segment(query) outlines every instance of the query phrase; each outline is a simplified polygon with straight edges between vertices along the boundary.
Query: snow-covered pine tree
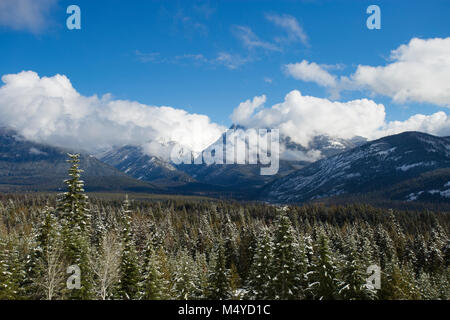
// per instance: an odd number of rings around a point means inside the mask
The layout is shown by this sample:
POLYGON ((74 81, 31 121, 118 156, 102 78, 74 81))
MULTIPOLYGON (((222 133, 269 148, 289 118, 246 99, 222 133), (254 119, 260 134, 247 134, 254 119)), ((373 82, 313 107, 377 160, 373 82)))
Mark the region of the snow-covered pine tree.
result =
POLYGON ((325 300, 333 300, 338 298, 338 287, 339 281, 337 278, 337 268, 335 259, 331 250, 330 250, 328 237, 322 232, 318 237, 318 242, 315 249, 315 256, 313 260, 312 270, 309 274, 309 282, 308 292, 311 292, 313 297, 316 299, 325 300))
POLYGON ((253 229, 248 227, 245 227, 241 229, 240 235, 239 252, 239 258, 237 268, 242 281, 245 282, 249 273, 252 263, 254 256, 256 245, 256 238, 255 233, 253 229))
POLYGON ((299 261, 296 255, 298 252, 298 243, 294 235, 294 231, 289 218, 284 212, 280 212, 275 222, 276 230, 275 228, 274 240, 272 276, 273 289, 275 293, 275 299, 282 299, 282 300, 298 298, 301 288, 302 275, 298 273, 299 269, 298 265, 299 261))
POLYGON ((196 272, 194 263, 193 259, 189 255, 186 250, 181 250, 178 254, 176 260, 176 264, 174 274, 174 284, 173 288, 174 294, 175 299, 182 300, 186 300, 193 299, 199 295, 199 289, 195 277, 196 272))
POLYGON ((375 229, 374 239, 378 249, 377 255, 378 257, 381 269, 383 270, 389 262, 396 258, 396 251, 392 240, 385 228, 380 225, 375 229))
POLYGON ((341 271, 341 281, 339 285, 339 290, 338 292, 340 297, 346 300, 372 300, 376 298, 376 290, 366 284, 366 280, 367 276, 366 271, 367 266, 362 262, 357 251, 356 243, 353 237, 349 237, 345 243, 345 248, 346 254, 342 270, 341 271))
POLYGON ((132 212, 130 209, 130 203, 127 195, 123 204, 122 215, 123 222, 121 235, 122 241, 122 249, 120 265, 119 282, 118 294, 122 299, 133 300, 138 298, 140 290, 139 287, 140 279, 140 275, 138 258, 135 246, 134 237, 132 229, 132 212))
POLYGON ((428 252, 428 248, 425 240, 422 234, 418 234, 414 240, 413 245, 414 250, 415 254, 416 262, 414 265, 414 269, 417 276, 418 275, 423 271, 427 269, 427 260, 429 255, 428 252))
POLYGON ((225 255, 225 251, 223 241, 219 240, 215 250, 215 256, 213 260, 214 262, 209 277, 209 285, 207 298, 215 300, 225 300, 231 297, 230 279, 229 270, 225 266, 226 260, 225 255))
POLYGON ((431 232, 429 240, 427 242, 427 271, 432 274, 436 273, 440 273, 445 270, 444 252, 446 236, 441 227, 437 228, 433 228, 431 232))
POLYGON ((378 293, 379 298, 383 300, 405 300, 410 299, 415 300, 420 298, 420 291, 417 285, 413 268, 407 264, 400 267, 396 258, 387 264, 385 268, 381 270, 381 288, 378 293))
POLYGON ((63 249, 61 237, 61 228, 54 214, 53 209, 46 206, 42 212, 43 220, 36 231, 35 247, 30 257, 29 265, 27 271, 27 282, 30 284, 29 291, 33 298, 51 300, 61 298, 61 293, 64 288, 66 278, 66 274, 64 268, 63 253, 63 249))
POLYGON ((164 280, 161 273, 161 266, 157 256, 153 248, 153 244, 151 240, 149 240, 145 252, 142 282, 140 286, 141 290, 141 298, 145 300, 160 300, 166 298, 164 294, 164 289, 165 285, 164 280))
POLYGON ((118 231, 113 229, 111 230, 106 230, 100 233, 99 243, 95 246, 96 250, 92 253, 91 258, 92 268, 94 275, 96 298, 103 300, 112 299, 114 295, 114 291, 119 280, 119 272, 121 253, 121 244, 118 231))
POLYGON ((205 253, 201 253, 196 256, 196 265, 197 271, 196 282, 198 286, 198 294, 197 299, 206 299, 207 293, 208 293, 209 279, 208 280, 209 272, 209 267, 206 259, 206 255, 205 253))
POLYGON ((84 193, 84 181, 80 179, 83 171, 79 168, 80 158, 80 154, 68 154, 70 166, 68 173, 70 178, 64 181, 67 187, 67 192, 59 195, 57 209, 62 227, 63 251, 63 255, 65 262, 65 267, 76 265, 80 268, 81 273, 80 278, 81 285, 80 289, 75 289, 67 290, 66 295, 68 299, 83 300, 93 298, 93 279, 89 261, 90 251, 90 215, 87 206, 87 197, 84 193))
POLYGON ((20 283, 22 279, 18 273, 14 265, 16 256, 14 247, 11 242, 4 239, 0 237, 0 300, 14 300, 19 298, 20 283))
POLYGON ((252 299, 273 299, 275 295, 273 288, 272 277, 274 273, 273 269, 273 242, 269 230, 265 227, 258 236, 252 264, 250 268, 249 275, 246 284, 247 298, 252 299))

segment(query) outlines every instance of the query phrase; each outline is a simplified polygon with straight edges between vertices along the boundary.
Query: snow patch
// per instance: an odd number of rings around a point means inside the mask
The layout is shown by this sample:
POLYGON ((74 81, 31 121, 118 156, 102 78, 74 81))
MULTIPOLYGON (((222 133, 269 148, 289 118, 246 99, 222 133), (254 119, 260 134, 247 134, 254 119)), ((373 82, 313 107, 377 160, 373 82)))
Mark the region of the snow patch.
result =
POLYGON ((404 165, 396 168, 397 170, 406 171, 407 171, 413 168, 420 166, 431 166, 435 164, 435 162, 433 161, 431 162, 421 162, 408 165, 404 165))

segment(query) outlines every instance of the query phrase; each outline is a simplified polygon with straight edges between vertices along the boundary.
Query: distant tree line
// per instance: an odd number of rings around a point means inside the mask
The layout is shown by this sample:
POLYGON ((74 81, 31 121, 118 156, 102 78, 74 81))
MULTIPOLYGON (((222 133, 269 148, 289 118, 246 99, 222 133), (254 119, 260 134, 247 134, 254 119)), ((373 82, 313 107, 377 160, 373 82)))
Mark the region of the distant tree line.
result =
POLYGON ((47 195, 4 195, 0 197, 0 299, 450 299, 450 271, 449 216, 447 212, 410 212, 375 208, 367 205, 328 206, 312 205, 283 207, 263 204, 202 200, 132 201, 126 197, 124 201, 88 199, 84 192, 78 155, 70 155, 69 179, 65 181, 68 190, 55 199, 47 195), (381 290, 366 285, 367 267, 375 264, 381 268, 381 290), (81 269, 80 289, 69 289, 66 284, 68 277, 67 266, 76 265, 81 269))

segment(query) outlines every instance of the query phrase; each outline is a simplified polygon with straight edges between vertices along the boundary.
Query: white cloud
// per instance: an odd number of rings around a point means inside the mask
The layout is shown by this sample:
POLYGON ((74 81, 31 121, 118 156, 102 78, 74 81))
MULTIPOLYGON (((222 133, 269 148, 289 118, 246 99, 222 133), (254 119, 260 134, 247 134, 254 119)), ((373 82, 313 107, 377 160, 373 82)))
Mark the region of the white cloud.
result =
POLYGON ((417 114, 412 116, 408 119, 404 121, 392 121, 388 123, 380 130, 376 136, 378 137, 400 133, 406 131, 419 131, 424 132, 435 135, 442 136, 450 136, 450 117, 444 112, 440 111, 428 116, 427 115, 417 114))
POLYGON ((11 28, 15 30, 25 30, 36 34, 45 30, 49 22, 49 13, 56 4, 58 0, 0 0, 0 26, 3 26, 11 28))
POLYGON ((266 19, 270 21, 276 25, 284 29, 287 33, 287 38, 278 38, 277 40, 280 42, 287 41, 292 42, 299 41, 303 43, 304 45, 308 45, 308 37, 303 29, 300 25, 295 17, 286 14, 282 15, 271 14, 267 14, 266 19))
MULTIPOLYGON (((168 158, 172 147, 177 144, 188 150, 198 153, 215 141, 225 131, 224 127, 211 122, 207 115, 191 114, 183 110, 165 106, 151 106, 132 101, 113 99, 110 95, 86 97, 80 94, 74 89, 69 79, 63 75, 56 75, 52 77, 40 77, 34 72, 29 71, 2 76, 4 85, 0 87, 0 126, 9 126, 17 130, 28 139, 65 147, 84 149, 94 153, 112 146, 129 144, 142 146, 147 152, 168 158)), ((295 90, 288 93, 283 101, 268 108, 262 107, 266 102, 265 94, 243 102, 235 109, 231 116, 232 121, 248 128, 261 129, 279 129, 281 135, 289 136, 292 141, 307 147, 312 138, 318 135, 327 135, 346 139, 358 136, 374 139, 386 135, 415 130, 443 136, 450 136, 450 117, 443 111, 430 115, 415 115, 404 121, 395 121, 387 122, 384 106, 366 98, 344 102, 331 101, 326 99, 302 95, 299 91, 295 90)), ((321 156, 315 149, 307 153, 286 150, 280 145, 283 159, 314 160, 321 156)))
POLYGON ((369 89, 375 93, 391 97, 394 101, 403 103, 407 101, 426 102, 443 106, 450 106, 450 37, 443 39, 439 38, 429 39, 423 39, 413 38, 407 45, 402 45, 391 53, 391 59, 393 62, 384 66, 379 66, 375 67, 369 66, 359 65, 355 73, 350 76, 350 85, 369 89))
POLYGON ((442 111, 431 115, 425 115, 417 114, 404 121, 398 121, 386 122, 386 115, 384 106, 367 99, 361 99, 344 102, 331 101, 326 99, 309 96, 304 96, 296 89, 287 94, 283 102, 274 105, 270 108, 263 108, 254 114, 254 110, 262 105, 261 100, 264 96, 245 101, 233 112, 234 118, 238 124, 250 128, 262 128, 279 129, 281 135, 288 136, 295 142, 305 147, 311 142, 312 138, 318 135, 327 135, 340 138, 347 139, 357 136, 361 136, 370 139, 378 138, 386 135, 399 133, 405 131, 420 131, 442 136, 450 135, 450 117, 442 111))
POLYGON ((393 101, 398 103, 413 102, 429 103, 441 106, 450 107, 450 37, 444 39, 440 38, 424 39, 412 38, 408 44, 402 45, 391 52, 390 63, 384 66, 375 66, 359 65, 354 73, 349 76, 343 76, 338 79, 327 71, 329 67, 304 60, 300 63, 290 64, 285 66, 287 73, 297 79, 316 83, 332 89, 336 92, 344 90, 368 90, 373 93, 390 97, 393 101))
POLYGON ((211 61, 212 64, 217 64, 222 65, 226 67, 231 70, 236 69, 250 61, 251 61, 251 59, 247 57, 247 58, 236 54, 232 54, 227 52, 219 52, 217 56, 214 60, 211 61))
POLYGON ((321 66, 313 62, 309 63, 307 60, 303 60, 301 63, 288 64, 284 66, 286 73, 296 79, 305 81, 310 82, 314 82, 322 86, 329 87, 336 87, 336 77, 330 73, 321 66))
POLYGON ((266 97, 267 96, 263 95, 261 96, 257 96, 253 98, 253 100, 248 99, 244 102, 240 103, 238 107, 234 109, 232 114, 230 118, 235 124, 239 124, 246 121, 246 119, 250 118, 255 110, 261 107, 266 101, 266 97))
POLYGON ((244 46, 250 49, 255 48, 261 48, 272 51, 281 51, 281 49, 275 45, 269 42, 267 42, 260 40, 258 36, 251 30, 251 28, 244 26, 234 26, 233 29, 234 34, 243 42, 244 46))
POLYGON ((6 75, 1 78, 5 84, 0 87, 0 125, 9 126, 17 130, 28 139, 60 146, 85 149, 94 152, 116 145, 128 144, 145 146, 149 150, 158 150, 154 145, 147 145, 151 142, 156 142, 163 146, 169 144, 177 143, 188 149, 199 152, 218 138, 225 128, 214 123, 205 115, 191 114, 183 110, 165 106, 158 107, 146 105, 131 101, 112 99, 110 95, 106 95, 101 98, 95 96, 87 97, 79 94, 73 87, 69 79, 63 75, 56 75, 52 77, 40 77, 35 72, 25 71, 20 73, 6 75))
POLYGON ((243 57, 237 54, 226 52, 220 52, 214 57, 209 58, 204 55, 200 53, 191 54, 192 53, 173 56, 171 57, 162 57, 159 52, 146 53, 136 50, 135 53, 137 60, 143 63, 160 63, 184 65, 189 65, 200 66, 204 65, 213 66, 223 66, 231 70, 236 69, 249 62, 253 59, 249 57, 243 57))

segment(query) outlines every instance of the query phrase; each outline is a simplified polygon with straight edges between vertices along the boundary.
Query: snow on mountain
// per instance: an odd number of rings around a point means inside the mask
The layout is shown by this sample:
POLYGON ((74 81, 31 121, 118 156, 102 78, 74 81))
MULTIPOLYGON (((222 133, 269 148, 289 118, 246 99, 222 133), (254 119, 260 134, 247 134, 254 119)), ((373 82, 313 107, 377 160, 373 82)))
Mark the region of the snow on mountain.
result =
POLYGON ((131 146, 123 146, 125 147, 116 148, 108 152, 101 157, 102 161, 139 180, 150 182, 162 187, 183 185, 190 182, 194 182, 195 180, 187 174, 179 170, 170 162, 162 159, 160 157, 148 155, 141 147, 131 146))
POLYGON ((450 167, 450 139, 445 137, 437 137, 417 132, 407 132, 387 137, 376 140, 342 153, 318 161, 287 176, 275 181, 264 188, 261 198, 274 202, 299 202, 350 193, 362 193, 382 189, 404 180, 414 177, 424 172, 450 167))

